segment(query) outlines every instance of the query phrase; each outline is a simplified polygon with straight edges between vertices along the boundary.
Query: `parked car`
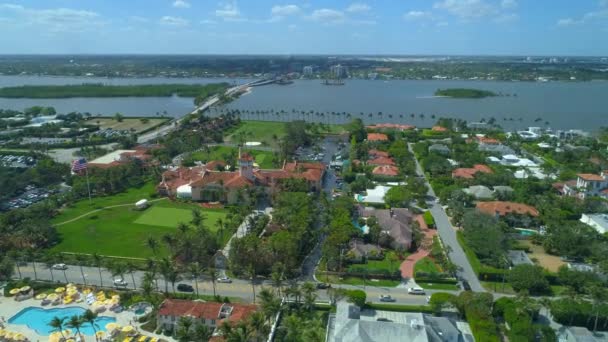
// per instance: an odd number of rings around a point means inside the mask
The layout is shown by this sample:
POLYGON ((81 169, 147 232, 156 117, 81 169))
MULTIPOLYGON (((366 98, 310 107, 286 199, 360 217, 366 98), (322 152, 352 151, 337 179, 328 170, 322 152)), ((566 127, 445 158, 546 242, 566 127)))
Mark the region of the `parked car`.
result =
POLYGON ((217 278, 217 282, 220 283, 232 283, 232 280, 230 278, 226 277, 219 277, 221 278, 217 278))
POLYGON ((467 280, 463 280, 462 282, 462 286, 463 290, 467 291, 471 291, 472 290, 470 285, 468 281, 467 280))
POLYGON ((128 284, 124 279, 120 278, 115 278, 113 284, 117 287, 124 287, 128 286, 128 284))
POLYGON ((409 288, 408 289, 408 294, 419 295, 424 295, 425 293, 424 289, 423 289, 419 287, 411 287, 409 288))
POLYGON ((194 289, 191 285, 182 283, 181 283, 177 285, 177 290, 183 292, 193 292, 194 290, 194 289))
POLYGON ((316 288, 319 289, 327 289, 331 287, 331 285, 326 283, 317 283, 316 288))
POLYGON ((394 302, 397 300, 389 295, 380 295, 379 298, 380 301, 385 302, 394 302))
POLYGON ((69 267, 65 264, 61 263, 57 264, 52 265, 52 269, 59 270, 67 270, 68 268, 69 267))

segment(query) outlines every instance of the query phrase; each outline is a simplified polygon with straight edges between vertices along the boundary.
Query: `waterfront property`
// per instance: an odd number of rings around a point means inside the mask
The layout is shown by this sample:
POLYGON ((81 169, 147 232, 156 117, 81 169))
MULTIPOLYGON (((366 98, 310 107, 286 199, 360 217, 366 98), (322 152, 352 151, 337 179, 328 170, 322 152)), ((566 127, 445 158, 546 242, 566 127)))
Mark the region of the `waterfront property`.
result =
POLYGON ((164 172, 161 181, 157 187, 157 191, 164 196, 190 198, 195 201, 228 203, 232 204, 237 203, 247 195, 243 190, 256 188, 261 189, 268 194, 273 194, 280 190, 281 184, 286 180, 302 180, 311 192, 321 191, 322 185, 322 180, 325 173, 325 165, 321 163, 286 162, 281 169, 272 170, 255 168, 253 164, 254 160, 252 156, 247 153, 242 153, 238 159, 238 171, 232 172, 224 172, 210 169, 205 166, 193 168, 181 168, 164 172))

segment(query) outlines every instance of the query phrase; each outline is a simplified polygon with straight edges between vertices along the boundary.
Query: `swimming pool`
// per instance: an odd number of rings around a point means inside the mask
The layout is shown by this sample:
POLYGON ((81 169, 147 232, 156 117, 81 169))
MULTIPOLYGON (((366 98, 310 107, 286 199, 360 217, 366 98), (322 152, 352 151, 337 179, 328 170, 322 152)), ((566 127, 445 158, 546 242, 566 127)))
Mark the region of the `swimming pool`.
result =
POLYGON ((516 228, 514 228, 518 231, 519 235, 524 236, 526 237, 531 236, 538 234, 538 232, 534 230, 530 229, 516 228))
MULTIPOLYGON (((68 319, 75 315, 82 315, 86 310, 80 307, 73 307, 46 309, 35 307, 29 307, 24 309, 9 319, 8 323, 19 325, 25 325, 30 329, 34 330, 38 334, 44 336, 50 335, 55 330, 47 324, 55 317, 66 318, 68 319)), ((100 316, 95 320, 97 330, 105 330, 105 325, 111 322, 115 322, 116 318, 105 316, 100 316)), ((81 329, 81 333, 88 335, 94 335, 94 329, 89 323, 85 323, 81 329)))

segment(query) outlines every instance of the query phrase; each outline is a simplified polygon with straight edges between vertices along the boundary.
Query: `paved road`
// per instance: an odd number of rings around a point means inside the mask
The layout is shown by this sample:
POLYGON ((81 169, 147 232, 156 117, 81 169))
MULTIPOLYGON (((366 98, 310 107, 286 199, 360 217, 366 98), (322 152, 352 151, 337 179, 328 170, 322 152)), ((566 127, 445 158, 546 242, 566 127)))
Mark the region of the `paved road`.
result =
MULTIPOLYGON (((36 263, 36 279, 41 280, 53 281, 61 283, 71 282, 77 284, 83 284, 99 286, 111 287, 114 279, 109 271, 102 269, 101 278, 97 267, 82 267, 82 274, 79 266, 69 266, 66 271, 56 270, 51 270, 41 263, 36 263)), ((361 289, 367 293, 368 301, 379 303, 379 294, 389 294, 396 299, 397 304, 421 305, 426 304, 426 296, 408 295, 406 289, 400 288, 374 287, 367 286, 331 285, 334 287, 348 289, 361 289)), ((249 301, 253 299, 251 284, 246 280, 234 279, 232 284, 216 283, 216 293, 221 296, 238 297, 249 301)), ((199 294, 213 295, 213 284, 206 276, 198 280, 199 294)), ((138 288, 144 275, 143 271, 135 271, 132 276, 128 273, 124 275, 124 279, 128 284, 128 289, 133 289, 133 277, 138 288)), ((33 266, 30 262, 27 266, 20 267, 22 277, 34 278, 33 266)), ((260 291, 262 287, 272 287, 271 281, 259 280, 256 284, 256 293, 260 291)), ((326 290, 317 290, 318 300, 325 301, 329 300, 326 290)), ((191 277, 185 275, 178 283, 195 285, 191 277)), ((165 291, 165 284, 161 276, 158 280, 159 291, 165 291)), ((170 292, 172 288, 170 283, 166 286, 170 292)), ((426 291, 430 294, 437 291, 426 291)))
MULTIPOLYGON (((445 246, 449 246, 451 250, 448 253, 450 259, 458 268, 457 274, 458 278, 468 280, 472 290, 478 292, 484 292, 486 291, 480 283, 469 262, 462 248, 457 240, 456 232, 452 226, 446 213, 443 207, 437 203, 430 204, 430 210, 435 220, 438 232, 445 246)), ((419 176, 424 178, 429 190, 427 195, 435 198, 436 196, 417 159, 415 157, 416 171, 419 176)), ((409 151, 414 154, 411 142, 408 146, 409 151)))

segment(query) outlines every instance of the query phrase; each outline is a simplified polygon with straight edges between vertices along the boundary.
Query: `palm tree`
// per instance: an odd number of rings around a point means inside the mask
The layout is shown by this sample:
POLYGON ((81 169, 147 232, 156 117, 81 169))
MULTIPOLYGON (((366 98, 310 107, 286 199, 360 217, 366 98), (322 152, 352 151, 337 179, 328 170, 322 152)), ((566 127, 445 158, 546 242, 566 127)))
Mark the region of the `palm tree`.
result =
POLYGON ((150 249, 155 257, 156 257, 158 250, 159 247, 158 242, 154 237, 150 236, 147 237, 146 244, 149 249, 150 247, 150 249))
POLYGON ((254 312, 248 317, 249 324, 252 330, 251 334, 252 334, 253 341, 266 341, 265 337, 267 337, 269 332, 269 328, 266 323, 266 319, 265 315, 261 312, 254 312))
POLYGON ((274 293, 266 288, 262 288, 258 296, 260 300, 260 305, 265 317, 267 321, 271 321, 279 311, 281 306, 281 300, 274 295, 274 293))
POLYGON ((309 282, 305 282, 302 286, 302 291, 304 295, 304 301, 305 307, 307 307, 311 311, 314 307, 314 301, 315 303, 317 297, 315 285, 313 283, 309 282))
POLYGON ((191 264, 190 264, 188 268, 189 271, 193 279, 193 280, 195 287, 197 298, 199 294, 198 282, 198 279, 201 273, 201 268, 199 264, 200 263, 195 262, 191 264))
POLYGON ((230 332, 226 337, 226 341, 229 342, 249 342, 252 334, 252 332, 249 327, 245 322, 240 322, 236 327, 232 328, 230 332))
POLYGON ((44 262, 48 269, 49 269, 51 277, 51 281, 54 282, 54 278, 53 267, 52 267, 55 263, 55 255, 51 253, 49 253, 45 255, 44 262))
POLYGON ((85 259, 84 255, 80 254, 75 255, 76 261, 80 269, 81 275, 83 280, 83 284, 86 286, 87 284, 85 275, 83 269, 83 265, 85 261, 85 259))
POLYGON ((253 297, 253 302, 255 305, 256 300, 255 285, 256 271, 254 263, 252 262, 247 271, 248 271, 248 274, 251 278, 251 282, 253 297))
POLYGON ((193 339, 196 341, 208 341, 212 336, 212 332, 207 325, 199 323, 195 325, 193 335, 193 339))
POLYGON ((36 251, 32 249, 27 249, 26 252, 26 254, 29 260, 32 264, 34 275, 34 280, 37 280, 37 272, 36 263, 37 251, 36 251))
POLYGON ((173 269, 173 265, 171 261, 167 258, 166 257, 162 259, 159 265, 159 270, 161 274, 163 277, 165 285, 165 293, 168 293, 168 284, 170 276, 170 272, 171 273, 173 269))
POLYGON ((100 286, 103 287, 103 283, 102 268, 103 262, 102 258, 99 254, 95 253, 94 253, 92 257, 94 262, 95 266, 97 266, 99 272, 100 286))
POLYGON ((9 256, 12 260, 17 270, 19 275, 19 279, 22 279, 22 277, 19 265, 20 263, 21 258, 21 254, 19 250, 13 249, 8 252, 9 256))
POLYGON ((52 330, 60 332, 61 336, 65 339, 65 337, 63 333, 64 324, 66 319, 66 317, 58 317, 56 316, 52 318, 52 320, 47 324, 51 327, 55 329, 52 330))
POLYGON ((158 270, 158 266, 155 260, 150 259, 146 259, 146 269, 149 274, 150 272, 153 282, 154 282, 156 291, 158 291, 159 287, 158 286, 158 280, 156 276, 158 270))
POLYGON ((131 261, 127 261, 125 265, 125 271, 129 273, 130 273, 132 279, 133 285, 134 290, 137 290, 136 281, 135 283, 134 273, 136 269, 135 265, 131 261))
POLYGON ((83 325, 84 321, 83 321, 82 317, 81 317, 77 315, 73 315, 69 320, 66 325, 68 327, 76 330, 76 334, 77 336, 81 336, 80 330, 83 325))
POLYGON ((96 342, 98 340, 97 333, 98 324, 95 322, 98 316, 97 313, 87 309, 83 315, 82 316, 82 321, 90 324, 94 331, 94 334, 96 338, 96 342))
POLYGON ((292 282, 289 287, 285 290, 285 293, 287 298, 292 297, 295 299, 297 305, 299 305, 300 298, 302 294, 302 292, 297 282, 292 282))
POLYGON ((212 283, 214 298, 216 295, 216 279, 218 274, 217 273, 216 269, 213 267, 208 267, 207 270, 207 274, 210 278, 212 283))
POLYGON ((154 275, 150 272, 145 272, 140 287, 141 287, 143 296, 148 300, 151 296, 154 289, 153 285, 154 281, 154 275))
POLYGON ((273 284, 277 289, 277 290, 279 297, 281 296, 284 277, 284 267, 283 263, 279 262, 277 262, 273 267, 273 272, 271 273, 271 277, 273 284))
POLYGON ((191 329, 193 325, 193 320, 189 317, 184 316, 179 318, 176 335, 178 341, 183 342, 188 342, 192 341, 192 334, 191 329))

